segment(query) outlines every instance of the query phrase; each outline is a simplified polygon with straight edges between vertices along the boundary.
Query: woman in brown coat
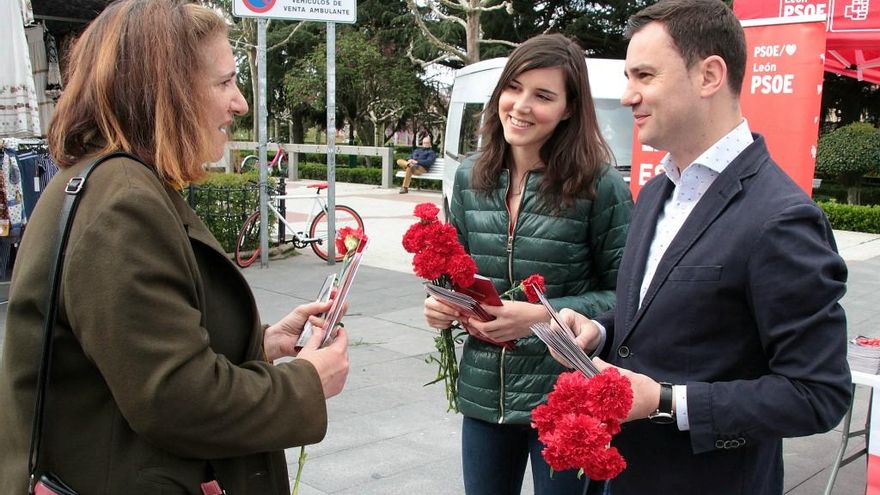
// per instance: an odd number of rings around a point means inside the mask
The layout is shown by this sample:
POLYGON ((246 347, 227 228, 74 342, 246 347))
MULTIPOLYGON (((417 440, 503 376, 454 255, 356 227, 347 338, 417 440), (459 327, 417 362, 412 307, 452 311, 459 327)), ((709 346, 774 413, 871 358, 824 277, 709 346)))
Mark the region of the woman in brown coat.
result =
POLYGON ((13 276, 0 378, 0 493, 24 493, 28 484, 27 460, 50 266, 50 250, 67 181, 97 157, 120 149, 141 159, 114 158, 94 170, 75 217, 66 252, 38 471, 51 471, 82 494, 196 494, 204 482, 216 479, 229 494, 280 494, 289 492, 284 448, 321 441, 327 428, 326 399, 342 391, 348 370, 347 337, 342 329, 333 344, 318 350, 319 331, 293 361, 275 365, 273 359, 295 355, 294 346, 306 320, 322 325, 316 315, 328 309, 327 303, 301 305, 276 324, 262 328, 250 288, 207 229, 176 191, 180 186, 205 176, 203 164, 221 157, 232 117, 248 110, 235 82, 236 70, 224 21, 210 9, 176 0, 123 0, 108 7, 86 30, 73 49, 65 93, 60 100, 48 135, 51 152, 63 170, 44 192, 24 236, 13 276))

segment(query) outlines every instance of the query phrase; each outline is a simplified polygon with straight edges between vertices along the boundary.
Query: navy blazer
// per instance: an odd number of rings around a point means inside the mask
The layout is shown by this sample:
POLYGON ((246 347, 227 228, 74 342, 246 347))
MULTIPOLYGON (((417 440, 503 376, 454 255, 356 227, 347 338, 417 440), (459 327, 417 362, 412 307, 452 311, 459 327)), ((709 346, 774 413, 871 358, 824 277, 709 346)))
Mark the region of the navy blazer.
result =
POLYGON ((642 420, 627 423, 614 441, 629 466, 611 485, 612 495, 671 494, 781 494, 783 489, 782 439, 827 431, 837 425, 849 405, 852 383, 846 357, 846 320, 838 300, 844 295, 847 269, 837 252, 831 227, 823 212, 770 158, 763 137, 756 138, 717 178, 694 209, 662 257, 640 308, 639 292, 658 217, 675 187, 665 175, 656 177, 643 187, 636 203, 618 279, 616 310, 597 318, 609 332, 601 355, 613 364, 672 384, 686 384, 690 431, 680 432, 675 424, 661 425, 642 420))

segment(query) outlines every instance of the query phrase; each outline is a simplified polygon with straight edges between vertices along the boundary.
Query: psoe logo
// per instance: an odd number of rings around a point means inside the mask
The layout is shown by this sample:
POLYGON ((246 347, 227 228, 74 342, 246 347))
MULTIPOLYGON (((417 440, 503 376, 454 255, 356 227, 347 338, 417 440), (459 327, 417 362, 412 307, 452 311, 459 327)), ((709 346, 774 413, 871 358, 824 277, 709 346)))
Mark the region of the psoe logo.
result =
POLYGON ((246 8, 254 12, 259 13, 264 13, 268 11, 273 8, 277 0, 242 0, 246 8))

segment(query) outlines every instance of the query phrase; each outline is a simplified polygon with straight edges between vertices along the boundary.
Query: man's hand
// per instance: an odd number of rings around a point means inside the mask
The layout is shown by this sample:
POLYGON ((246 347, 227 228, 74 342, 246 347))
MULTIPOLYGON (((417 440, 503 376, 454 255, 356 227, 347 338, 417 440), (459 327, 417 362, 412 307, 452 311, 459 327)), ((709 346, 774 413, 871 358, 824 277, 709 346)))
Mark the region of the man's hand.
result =
MULTIPOLYGON (((559 312, 560 320, 572 330, 577 344, 585 353, 589 354, 595 350, 599 343, 601 335, 597 325, 593 321, 577 312, 567 308, 564 308, 559 312)), ((550 349, 551 355, 561 364, 572 369, 573 367, 565 358, 550 349)), ((550 324, 557 329, 560 327, 551 319, 550 324)))

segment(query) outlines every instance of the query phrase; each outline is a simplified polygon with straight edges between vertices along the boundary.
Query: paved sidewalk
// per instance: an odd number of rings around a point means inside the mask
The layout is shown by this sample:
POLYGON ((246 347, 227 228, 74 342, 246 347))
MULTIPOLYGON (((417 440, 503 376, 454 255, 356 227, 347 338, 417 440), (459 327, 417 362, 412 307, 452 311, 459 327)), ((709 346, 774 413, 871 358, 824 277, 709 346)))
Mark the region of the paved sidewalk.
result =
MULTIPOLYGON (((423 295, 419 280, 411 274, 410 257, 400 246, 400 238, 413 221, 412 206, 427 201, 440 205, 440 193, 412 191, 405 196, 391 190, 353 184, 337 184, 338 203, 352 206, 363 216, 371 244, 351 295, 350 312, 345 321, 351 337, 351 374, 343 394, 329 401, 330 425, 325 441, 309 448, 300 494, 463 494, 460 463, 460 416, 446 412, 442 384, 422 387, 433 378, 434 366, 424 363, 425 356, 433 350, 433 332, 426 327, 421 315, 423 295)), ((849 317, 849 335, 880 336, 880 235, 836 231, 837 244, 850 269, 850 284, 843 302, 849 317)), ((301 256, 271 262, 268 270, 250 268, 244 272, 253 287, 265 319, 269 322, 297 303, 313 298, 320 282, 331 269, 309 252, 301 256)), ((828 469, 840 443, 840 429, 825 434, 785 441, 786 493, 801 495, 822 494, 828 478, 828 469)), ((840 470, 833 494, 864 493, 865 465, 863 457, 840 470)), ((858 387, 853 425, 863 425, 867 407, 867 390, 858 387)), ((850 453, 865 445, 860 437, 850 442, 850 453)), ((297 449, 287 452, 294 474, 297 449)), ((532 493, 530 477, 527 473, 523 493, 532 493)), ((291 193, 310 181, 301 181, 288 186, 291 193)))

